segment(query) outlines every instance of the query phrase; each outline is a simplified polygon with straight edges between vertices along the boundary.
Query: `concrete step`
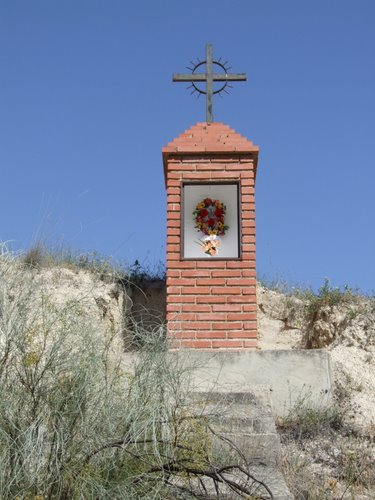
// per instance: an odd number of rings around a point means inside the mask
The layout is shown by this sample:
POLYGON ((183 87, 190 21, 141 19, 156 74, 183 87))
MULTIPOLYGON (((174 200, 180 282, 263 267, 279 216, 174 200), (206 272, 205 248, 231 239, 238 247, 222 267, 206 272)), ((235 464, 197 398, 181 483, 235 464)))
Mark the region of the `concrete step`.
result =
MULTIPOLYGON (((197 413, 206 417, 215 433, 213 441, 213 454, 219 456, 226 452, 226 462, 236 461, 261 483, 254 481, 252 488, 255 498, 258 493, 261 498, 273 498, 279 500, 293 499, 293 495, 289 491, 282 475, 278 469, 281 458, 281 442, 276 430, 268 387, 262 386, 243 392, 194 392, 194 400, 197 405, 197 413), (268 494, 262 483, 264 483, 272 492, 272 496, 268 494)), ((221 485, 219 497, 213 489, 208 498, 236 499, 240 497, 225 486, 221 485)), ((245 480, 243 474, 232 474, 231 480, 242 484, 245 480)), ((209 480, 207 480, 207 485, 211 484, 209 480)))
POLYGON ((281 452, 280 438, 277 433, 268 391, 265 385, 246 392, 221 393, 217 392, 195 392, 194 397, 199 404, 201 414, 208 418, 216 433, 225 438, 241 449, 248 461, 256 463, 260 462, 277 467, 280 462, 281 452))
POLYGON ((186 487, 200 498, 207 500, 238 500, 242 498, 269 500, 293 500, 294 496, 290 492, 286 485, 283 477, 277 468, 263 465, 260 465, 251 467, 250 476, 246 476, 240 473, 236 474, 226 474, 226 479, 231 482, 231 485, 220 483, 214 484, 210 478, 192 479, 188 484, 180 480, 175 481, 176 485, 183 488, 186 487), (234 491, 233 485, 238 485, 243 488, 241 493, 234 491))

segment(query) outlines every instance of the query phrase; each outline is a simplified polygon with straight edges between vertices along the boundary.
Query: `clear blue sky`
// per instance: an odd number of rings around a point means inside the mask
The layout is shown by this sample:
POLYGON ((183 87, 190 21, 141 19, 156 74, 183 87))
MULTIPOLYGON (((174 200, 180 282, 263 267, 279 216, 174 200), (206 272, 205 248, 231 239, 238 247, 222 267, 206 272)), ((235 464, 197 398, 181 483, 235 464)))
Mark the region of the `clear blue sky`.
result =
POLYGON ((215 101, 215 120, 224 122, 261 147, 256 190, 257 214, 257 266, 259 275, 282 276, 292 282, 319 286, 327 276, 333 285, 349 284, 369 291, 375 288, 375 166, 374 162, 375 102, 375 2, 371 0, 258 1, 248 0, 190 0, 186 2, 168 0, 108 1, 84 0, 0 0, 0 240, 12 240, 14 248, 27 248, 38 239, 70 246, 77 251, 95 251, 130 264, 136 259, 152 265, 165 257, 165 192, 160 148, 190 126, 205 119, 204 100, 191 97, 184 84, 172 84, 172 72, 183 72, 191 59, 204 56, 205 43, 214 43, 214 56, 230 60, 232 71, 248 73, 248 82, 235 85, 230 95, 215 101))

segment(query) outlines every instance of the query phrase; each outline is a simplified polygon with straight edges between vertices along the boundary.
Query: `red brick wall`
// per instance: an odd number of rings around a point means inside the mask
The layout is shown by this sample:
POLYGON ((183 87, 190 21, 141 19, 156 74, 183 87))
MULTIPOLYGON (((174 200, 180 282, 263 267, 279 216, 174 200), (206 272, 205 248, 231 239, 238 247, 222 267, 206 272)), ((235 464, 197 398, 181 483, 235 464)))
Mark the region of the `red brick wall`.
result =
POLYGON ((256 158, 250 154, 215 155, 208 157, 201 155, 186 156, 176 153, 168 157, 166 170, 167 194, 167 319, 168 335, 171 348, 236 349, 255 348, 257 344, 255 241, 254 167, 256 158), (241 260, 181 260, 181 197, 182 181, 240 181, 240 194, 241 260))

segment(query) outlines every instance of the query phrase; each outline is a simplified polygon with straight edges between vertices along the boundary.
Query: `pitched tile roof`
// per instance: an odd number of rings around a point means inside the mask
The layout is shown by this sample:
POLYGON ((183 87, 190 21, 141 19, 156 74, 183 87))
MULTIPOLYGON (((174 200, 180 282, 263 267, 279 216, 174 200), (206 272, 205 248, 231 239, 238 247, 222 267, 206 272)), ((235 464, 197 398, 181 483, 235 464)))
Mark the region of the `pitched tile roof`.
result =
POLYGON ((188 155, 201 154, 206 155, 239 153, 238 154, 250 153, 255 155, 255 174, 257 167, 257 160, 259 149, 260 148, 228 126, 218 122, 211 123, 203 122, 193 126, 167 144, 162 150, 165 178, 167 177, 167 169, 168 157, 171 155, 188 155))
POLYGON ((172 153, 221 153, 237 152, 241 153, 246 152, 258 152, 259 148, 250 141, 232 129, 228 126, 218 122, 210 123, 203 122, 194 125, 176 138, 169 142, 167 146, 162 148, 163 156, 167 156, 172 153))

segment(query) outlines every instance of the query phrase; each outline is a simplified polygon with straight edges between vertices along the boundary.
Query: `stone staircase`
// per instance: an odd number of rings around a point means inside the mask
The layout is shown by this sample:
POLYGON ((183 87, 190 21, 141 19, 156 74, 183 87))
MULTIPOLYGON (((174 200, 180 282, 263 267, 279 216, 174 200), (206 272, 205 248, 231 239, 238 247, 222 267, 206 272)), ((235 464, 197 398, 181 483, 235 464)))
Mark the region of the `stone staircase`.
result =
MULTIPOLYGON (((269 394, 270 392, 268 387, 261 386, 245 392, 197 392, 193 395, 201 414, 206 416, 215 433, 219 436, 214 441, 214 448, 222 454, 229 444, 238 462, 238 455, 243 465, 250 470, 253 480, 251 491, 254 498, 272 498, 276 500, 288 500, 294 498, 288 489, 284 479, 278 468, 281 460, 281 442, 276 430, 269 394)), ((215 491, 211 491, 207 498, 235 499, 240 497, 226 487, 221 487, 219 494, 215 491)), ((242 473, 231 475, 231 480, 241 483, 245 481, 242 473)))

